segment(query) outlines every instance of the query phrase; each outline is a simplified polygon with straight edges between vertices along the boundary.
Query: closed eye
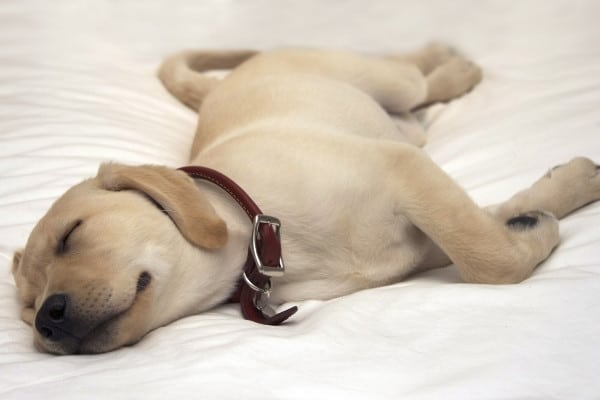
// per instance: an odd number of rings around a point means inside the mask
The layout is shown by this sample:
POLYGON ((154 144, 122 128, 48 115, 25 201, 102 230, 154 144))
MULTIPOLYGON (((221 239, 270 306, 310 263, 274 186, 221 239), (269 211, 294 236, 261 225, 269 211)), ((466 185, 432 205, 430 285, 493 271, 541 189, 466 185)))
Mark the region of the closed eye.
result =
POLYGON ((62 236, 57 245, 56 252, 58 254, 64 254, 68 249, 68 242, 69 238, 76 229, 77 228, 82 224, 82 220, 77 220, 72 224, 70 225, 62 236))

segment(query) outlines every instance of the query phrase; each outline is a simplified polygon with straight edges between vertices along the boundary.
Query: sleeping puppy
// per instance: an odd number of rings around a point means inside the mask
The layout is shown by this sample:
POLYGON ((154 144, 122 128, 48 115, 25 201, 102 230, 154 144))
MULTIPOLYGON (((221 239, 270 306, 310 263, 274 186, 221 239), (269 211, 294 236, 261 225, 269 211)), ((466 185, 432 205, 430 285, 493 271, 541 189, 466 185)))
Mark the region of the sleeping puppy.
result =
POLYGON ((14 254, 13 273, 23 306, 22 319, 32 325, 38 350, 60 354, 105 352, 136 342, 153 329, 228 301, 237 290, 244 308, 244 291, 254 293, 249 312, 265 323, 261 302, 280 303, 314 298, 327 299, 364 289, 398 282, 411 273, 454 264, 465 282, 490 283, 515 283, 527 278, 558 244, 558 219, 578 208, 600 198, 599 167, 584 157, 554 168, 527 189, 503 203, 482 209, 420 149, 425 140, 423 129, 409 112, 421 106, 462 96, 481 80, 480 68, 442 45, 432 45, 412 54, 380 57, 313 50, 284 50, 257 54, 249 51, 185 52, 167 59, 158 74, 168 90, 200 115, 191 153, 191 164, 206 166, 221 173, 243 188, 261 209, 282 221, 281 239, 277 238, 278 222, 274 219, 250 222, 246 210, 232 196, 232 185, 193 179, 184 172, 161 166, 101 165, 97 175, 71 188, 56 202, 34 228, 24 250, 14 254), (272 235, 281 250, 280 262, 260 266, 262 254, 249 256, 249 244, 264 243, 272 235), (223 81, 205 76, 202 71, 219 68, 234 68, 223 81))

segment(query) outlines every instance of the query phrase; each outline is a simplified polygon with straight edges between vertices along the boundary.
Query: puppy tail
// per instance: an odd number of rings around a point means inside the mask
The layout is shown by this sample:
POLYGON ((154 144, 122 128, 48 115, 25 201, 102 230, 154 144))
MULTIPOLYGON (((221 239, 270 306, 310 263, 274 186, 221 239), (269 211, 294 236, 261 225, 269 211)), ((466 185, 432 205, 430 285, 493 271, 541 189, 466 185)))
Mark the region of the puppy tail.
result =
POLYGON ((186 51, 175 54, 169 57, 163 62, 158 71, 158 76, 167 90, 180 101, 194 111, 198 111, 204 97, 219 83, 219 79, 206 76, 202 72, 218 69, 232 69, 256 54, 256 51, 246 50, 225 50, 223 51, 186 51))

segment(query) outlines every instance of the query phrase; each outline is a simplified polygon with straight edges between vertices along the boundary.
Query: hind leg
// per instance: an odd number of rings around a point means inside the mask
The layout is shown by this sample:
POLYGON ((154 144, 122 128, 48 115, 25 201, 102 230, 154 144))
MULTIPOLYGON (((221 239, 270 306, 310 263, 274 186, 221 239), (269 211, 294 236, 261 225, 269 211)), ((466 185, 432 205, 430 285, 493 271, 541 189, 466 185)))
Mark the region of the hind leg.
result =
POLYGON ((439 102, 448 101, 464 94, 470 90, 481 81, 482 77, 481 69, 472 62, 460 55, 451 47, 438 43, 433 43, 413 53, 397 55, 389 55, 385 58, 396 61, 413 64, 418 67, 425 77, 427 82, 427 96, 419 106, 426 105, 435 102, 439 102))
POLYGON ((405 113, 392 115, 390 116, 400 134, 405 140, 406 142, 418 147, 422 147, 426 144, 427 138, 426 132, 424 126, 413 113, 407 112, 405 113))
POLYGON ((260 74, 283 74, 306 73, 315 74, 345 82, 368 94, 375 100, 390 114, 402 114, 429 102, 446 100, 460 95, 471 89, 481 78, 480 70, 462 57, 442 55, 443 51, 425 48, 419 55, 374 57, 346 52, 314 50, 282 50, 260 54, 237 69, 234 74, 244 79, 260 74), (433 68, 432 72, 427 75, 429 68, 433 68))

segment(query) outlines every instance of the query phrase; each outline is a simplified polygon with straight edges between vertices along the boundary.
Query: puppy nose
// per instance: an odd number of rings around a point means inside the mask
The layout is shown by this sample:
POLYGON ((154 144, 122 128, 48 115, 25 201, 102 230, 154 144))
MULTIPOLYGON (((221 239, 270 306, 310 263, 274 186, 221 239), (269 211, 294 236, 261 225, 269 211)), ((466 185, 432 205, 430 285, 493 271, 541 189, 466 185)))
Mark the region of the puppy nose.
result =
POLYGON ((65 326, 68 321, 67 314, 68 316, 69 298, 67 294, 54 294, 47 298, 42 305, 36 316, 35 326, 39 333, 45 338, 52 341, 60 341, 71 335, 69 333, 65 326))

